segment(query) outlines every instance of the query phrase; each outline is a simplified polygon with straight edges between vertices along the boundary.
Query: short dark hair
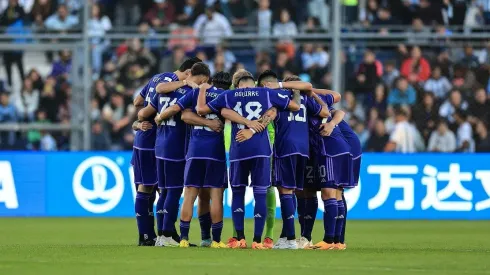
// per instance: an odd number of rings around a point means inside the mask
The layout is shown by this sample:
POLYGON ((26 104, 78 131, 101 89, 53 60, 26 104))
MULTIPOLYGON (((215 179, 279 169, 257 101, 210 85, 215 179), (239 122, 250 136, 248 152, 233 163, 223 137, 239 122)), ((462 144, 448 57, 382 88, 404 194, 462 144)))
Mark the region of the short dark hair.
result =
POLYGON ((283 81, 285 82, 296 81, 301 81, 301 78, 299 76, 295 75, 289 75, 291 76, 287 76, 286 79, 285 77, 283 81))
POLYGON ((271 70, 265 70, 265 71, 261 73, 258 77, 257 82, 258 85, 261 86, 262 81, 266 79, 273 78, 277 80, 278 78, 277 74, 271 70))
POLYGON ((196 57, 192 57, 184 61, 179 68, 179 71, 182 72, 186 71, 187 70, 192 68, 194 64, 199 63, 197 62, 202 62, 202 60, 196 57))
POLYGON ((395 116, 402 116, 407 117, 408 115, 406 111, 401 107, 403 106, 398 105, 394 107, 394 112, 395 116))
POLYGON ((467 116, 467 112, 465 110, 461 109, 457 108, 459 109, 456 109, 453 115, 453 116, 457 116, 461 118, 462 120, 466 120, 468 115, 467 116))
POLYGON ((203 76, 209 77, 210 75, 210 71, 209 66, 202 62, 196 62, 191 68, 191 74, 194 76, 202 75, 203 76))
POLYGON ((212 82, 215 87, 222 89, 229 89, 232 83, 232 78, 230 73, 221 71, 217 73, 216 73, 212 79, 212 82))

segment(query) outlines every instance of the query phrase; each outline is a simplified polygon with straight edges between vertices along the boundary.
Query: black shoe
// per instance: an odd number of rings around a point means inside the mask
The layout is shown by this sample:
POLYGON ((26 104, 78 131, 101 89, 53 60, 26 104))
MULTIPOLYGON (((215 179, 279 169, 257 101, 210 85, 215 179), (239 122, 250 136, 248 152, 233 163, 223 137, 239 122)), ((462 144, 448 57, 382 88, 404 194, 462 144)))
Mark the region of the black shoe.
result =
POLYGON ((139 246, 155 246, 155 240, 146 240, 142 241, 139 241, 138 247, 139 246))

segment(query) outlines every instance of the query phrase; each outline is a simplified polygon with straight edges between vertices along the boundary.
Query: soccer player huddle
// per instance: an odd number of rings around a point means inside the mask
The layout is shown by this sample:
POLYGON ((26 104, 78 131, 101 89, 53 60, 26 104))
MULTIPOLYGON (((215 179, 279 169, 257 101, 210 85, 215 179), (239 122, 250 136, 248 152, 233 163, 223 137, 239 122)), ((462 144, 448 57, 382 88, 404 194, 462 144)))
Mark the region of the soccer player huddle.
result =
POLYGON ((362 151, 357 136, 343 119, 345 113, 332 107, 341 97, 334 91, 313 88, 311 84, 295 76, 280 81, 273 71, 265 71, 255 80, 252 74, 245 70, 239 70, 232 76, 226 72, 219 72, 210 80, 210 69, 197 58, 190 58, 184 62, 176 72, 154 75, 134 100, 135 106, 140 107, 137 120, 132 125, 136 131, 132 161, 137 192, 135 204, 136 219, 139 232, 139 246, 190 247, 189 233, 194 203, 198 199, 197 209, 201 230, 201 246, 215 248, 247 248, 244 226, 246 186, 252 187, 254 199, 254 232, 251 249, 297 249, 344 250, 346 246, 344 242, 346 218, 346 205, 343 189, 357 187, 362 151), (223 225, 223 192, 230 186, 232 193, 233 236, 226 243, 221 240, 223 225), (317 192, 321 192, 324 208, 324 239, 314 245, 311 238, 318 207, 317 192), (273 233, 276 202, 274 187, 279 193, 283 228, 279 239, 273 243, 273 233), (230 168, 228 172, 226 158, 224 124, 227 119, 231 122, 231 145, 229 151, 230 168), (302 233, 297 240, 295 229, 295 215, 297 211, 302 233), (180 213, 180 235, 175 227, 178 216, 182 192, 184 197, 180 213), (156 198, 156 192, 160 193, 156 208, 156 234, 154 226, 153 204, 156 198))

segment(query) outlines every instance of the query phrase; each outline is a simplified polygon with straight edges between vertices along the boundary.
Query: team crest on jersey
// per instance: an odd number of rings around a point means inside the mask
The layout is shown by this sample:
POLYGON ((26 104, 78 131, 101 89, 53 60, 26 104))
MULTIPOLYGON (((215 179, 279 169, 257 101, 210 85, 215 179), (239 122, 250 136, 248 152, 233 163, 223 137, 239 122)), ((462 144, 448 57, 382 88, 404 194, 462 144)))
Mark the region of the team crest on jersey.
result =
POLYGON ((152 80, 153 82, 158 83, 159 82, 161 78, 159 77, 154 77, 152 80))
POLYGON ((182 94, 186 94, 187 90, 182 88, 178 88, 178 89, 174 91, 182 94))

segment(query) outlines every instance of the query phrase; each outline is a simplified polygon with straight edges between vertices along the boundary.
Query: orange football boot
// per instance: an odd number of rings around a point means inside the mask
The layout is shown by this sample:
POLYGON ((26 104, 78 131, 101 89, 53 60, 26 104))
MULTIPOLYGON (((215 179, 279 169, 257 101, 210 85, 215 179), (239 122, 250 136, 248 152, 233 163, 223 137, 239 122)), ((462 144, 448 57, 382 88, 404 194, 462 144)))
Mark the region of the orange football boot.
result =
POLYGON ((261 243, 253 242, 252 247, 252 249, 257 250, 262 250, 269 249, 267 248, 261 243))
POLYGON ((272 239, 267 237, 268 238, 265 238, 263 242, 263 246, 268 249, 272 249, 274 245, 273 241, 272 239))
POLYGON ((336 245, 332 243, 330 243, 330 244, 323 241, 321 241, 310 248, 310 249, 321 250, 331 250, 335 249, 336 245))

